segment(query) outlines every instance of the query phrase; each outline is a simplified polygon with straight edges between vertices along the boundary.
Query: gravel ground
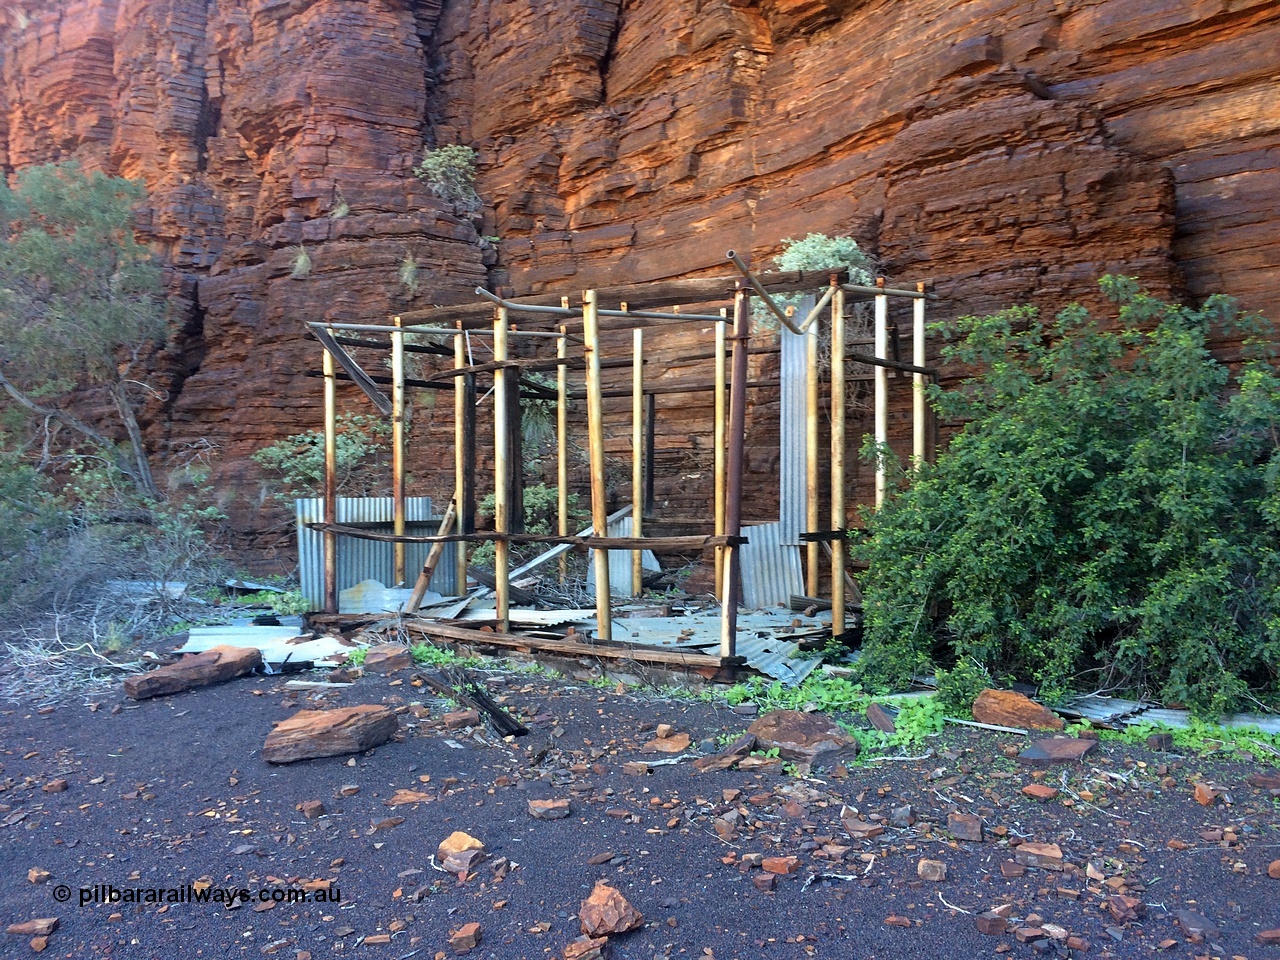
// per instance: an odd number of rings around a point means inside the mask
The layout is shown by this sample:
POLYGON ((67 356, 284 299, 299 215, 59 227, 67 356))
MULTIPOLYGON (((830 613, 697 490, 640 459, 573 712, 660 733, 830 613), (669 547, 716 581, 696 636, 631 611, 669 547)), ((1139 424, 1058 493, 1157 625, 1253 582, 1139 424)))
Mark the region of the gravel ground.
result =
MULTIPOLYGON (((1217 757, 1190 758, 1104 743, 1081 763, 1053 767, 1038 778, 1004 754, 1022 738, 955 729, 910 752, 931 755, 798 777, 780 768, 697 773, 688 761, 627 773, 624 763, 664 758, 641 750, 661 722, 699 743, 740 733, 751 720, 722 705, 655 699, 509 671, 485 674, 492 692, 532 728, 529 736, 507 743, 482 730, 448 730, 438 718, 446 708, 409 680, 370 676, 325 697, 285 690, 280 677, 254 677, 140 704, 104 697, 96 711, 77 701, 45 713, 23 708, 0 710, 0 920, 60 919, 46 946, 51 957, 282 957, 451 957, 450 932, 474 920, 483 932, 472 958, 558 958, 580 932, 579 907, 598 880, 607 880, 645 916, 641 929, 609 938, 613 958, 928 958, 991 955, 1125 957, 1280 957, 1280 948, 1255 943, 1257 932, 1280 927, 1280 881, 1266 874, 1280 855, 1280 801, 1245 780, 1270 768, 1217 757), (300 707, 345 706, 377 702, 402 709, 398 739, 363 755, 271 766, 259 757, 265 734, 300 707), (340 903, 85 903, 96 888, 296 888, 310 881, 340 903), (455 829, 483 840, 489 856, 464 879, 437 870, 433 853, 455 829), (1067 867, 1006 877, 1001 868, 1021 841, 1059 844, 1067 867), (975 813, 986 823, 983 841, 952 840, 947 821, 951 812, 975 813), (798 859, 798 869, 769 889, 751 854, 798 859), (864 821, 885 818, 880 836, 852 840, 840 820, 846 804, 864 821), (1010 930, 994 936, 980 934, 974 914, 1007 904, 1010 930), (529 799, 569 798, 567 819, 534 820, 529 799), (1020 789, 1034 781, 1066 789, 1048 802, 1025 797, 1020 789), (1128 895, 1145 914, 1124 924, 1110 909, 1128 895), (940 883, 919 878, 922 858, 947 865, 940 883), (1060 936, 1022 943, 1013 930, 1036 925, 1060 936), (1194 784, 1203 780, 1220 794, 1211 807, 1195 801, 1194 784), (398 789, 416 790, 428 799, 392 807, 386 803, 398 789), (326 814, 305 818, 298 805, 322 800, 326 814)), ((0 941, 0 957, 31 956, 31 937, 7 933, 0 941)))

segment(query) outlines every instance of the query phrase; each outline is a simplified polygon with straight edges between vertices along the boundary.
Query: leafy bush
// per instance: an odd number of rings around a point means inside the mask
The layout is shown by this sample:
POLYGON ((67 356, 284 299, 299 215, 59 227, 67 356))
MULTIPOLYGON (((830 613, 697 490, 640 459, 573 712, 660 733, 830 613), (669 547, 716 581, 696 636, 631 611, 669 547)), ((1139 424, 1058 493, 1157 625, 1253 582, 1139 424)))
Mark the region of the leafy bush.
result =
MULTIPOLYGON (((389 435, 391 426, 379 416, 345 413, 338 415, 335 439, 338 489, 342 490, 354 487, 362 490, 368 484, 375 484, 386 474, 380 468, 381 441, 389 435)), ((301 496, 316 496, 322 490, 324 481, 324 435, 322 430, 313 430, 278 441, 255 452, 250 459, 280 479, 282 489, 278 496, 286 500, 301 496)))
POLYGON ((983 371, 952 390, 931 392, 941 415, 967 422, 943 455, 867 519, 866 537, 853 551, 871 565, 863 581, 866 639, 862 664, 868 680, 899 682, 928 665, 971 658, 991 671, 1036 680, 1047 699, 1062 697, 1072 686, 1150 692, 1204 714, 1221 712, 1251 697, 1276 698, 1280 651, 1280 454, 1280 380, 1265 345, 1275 342, 1275 329, 1260 317, 1240 314, 1231 298, 1214 296, 1198 309, 1163 302, 1140 291, 1131 279, 1106 277, 1100 285, 1119 310, 1115 320, 1098 321, 1076 304, 1046 323, 1033 308, 1015 308, 989 317, 967 317, 940 328, 950 341, 943 358, 983 371), (1210 333, 1243 337, 1247 357, 1234 371, 1208 351, 1210 333))
MULTIPOLYGON (((524 487, 523 498, 525 513, 525 529, 527 533, 537 535, 548 535, 558 526, 558 487, 539 483, 524 487)), ((493 542, 486 542, 477 547, 471 555, 472 562, 481 565, 491 565, 494 560, 493 542)), ((487 494, 480 502, 478 512, 482 517, 493 518, 495 509, 494 494, 487 494)), ((546 546, 535 544, 522 549, 518 547, 513 548, 513 557, 518 559, 527 553, 531 556, 543 552, 546 546)), ((577 495, 570 493, 567 500, 570 517, 575 515, 577 504, 577 495)))
POLYGON ((936 670, 937 697, 940 702, 952 716, 967 717, 970 713, 974 703, 983 690, 993 687, 993 681, 981 664, 971 658, 965 658, 958 661, 952 670, 936 670))
POLYGON ((781 270, 810 270, 849 269, 849 283, 860 284, 873 283, 873 264, 854 239, 846 236, 833 237, 811 232, 802 240, 787 238, 783 239, 784 251, 774 261, 781 270))
POLYGON ((414 173, 427 184, 438 197, 452 203, 458 212, 473 213, 480 209, 481 202, 474 188, 476 152, 471 148, 460 144, 452 144, 426 150, 421 164, 414 168, 414 173))

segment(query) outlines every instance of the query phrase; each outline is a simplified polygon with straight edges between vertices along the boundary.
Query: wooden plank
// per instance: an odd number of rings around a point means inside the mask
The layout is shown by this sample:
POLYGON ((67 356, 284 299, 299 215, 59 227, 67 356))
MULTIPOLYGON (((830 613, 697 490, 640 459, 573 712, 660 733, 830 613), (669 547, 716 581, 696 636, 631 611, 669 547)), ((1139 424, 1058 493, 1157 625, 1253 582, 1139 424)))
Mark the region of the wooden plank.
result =
POLYGON ((597 643, 592 644, 567 640, 552 640, 499 632, 491 632, 426 620, 404 620, 403 627, 406 631, 433 639, 479 645, 490 645, 576 657, 592 657, 606 659, 627 660, 697 669, 719 670, 721 665, 720 657, 647 647, 597 643))
MULTIPOLYGON (((720 303, 732 301, 738 276, 724 276, 643 282, 595 288, 601 308, 616 309, 624 302, 632 310, 646 310, 683 305, 720 303)), ((478 299, 472 303, 423 309, 401 313, 402 323, 451 325, 460 320, 464 329, 481 329, 490 326, 495 306, 491 302, 478 299)), ((781 271, 758 274, 757 278, 768 292, 776 294, 823 288, 830 284, 830 271, 781 271)), ((507 299, 512 305, 561 306, 562 293, 556 292, 507 299)), ((517 315, 523 327, 535 327, 534 321, 544 319, 552 325, 566 322, 562 317, 517 315)), ((601 322, 615 320, 628 329, 643 324, 638 318, 603 318, 601 322)), ((581 288, 570 291, 570 306, 576 308, 582 304, 581 288)), ((841 284, 848 278, 843 270, 837 276, 841 284)))
POLYGON ((648 550, 655 553, 677 553, 694 552, 709 548, 728 545, 730 537, 724 536, 619 537, 570 536, 499 533, 495 531, 483 531, 442 535, 405 535, 401 537, 365 528, 314 522, 306 525, 321 532, 361 539, 392 543, 482 542, 501 541, 513 544, 563 544, 571 547, 579 546, 602 550, 648 550))

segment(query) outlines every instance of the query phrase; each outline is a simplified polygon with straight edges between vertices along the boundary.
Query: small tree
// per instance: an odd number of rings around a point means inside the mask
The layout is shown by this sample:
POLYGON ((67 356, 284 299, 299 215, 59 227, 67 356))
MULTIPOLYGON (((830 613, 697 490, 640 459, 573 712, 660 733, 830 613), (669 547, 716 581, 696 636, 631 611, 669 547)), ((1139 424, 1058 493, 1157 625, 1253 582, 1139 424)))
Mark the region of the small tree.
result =
POLYGON ((76 162, 34 167, 19 173, 14 189, 0 181, 0 386, 11 400, 44 423, 47 449, 51 424, 60 424, 83 436, 149 500, 159 497, 130 394, 132 372, 144 347, 163 333, 163 310, 160 270, 149 251, 134 238, 133 210, 146 194, 141 184, 96 173, 86 175, 76 162), (106 390, 128 440, 123 447, 73 413, 68 406, 74 388, 93 384, 106 390))
POLYGON ((426 150, 421 164, 414 168, 414 174, 429 185, 437 196, 453 204, 456 211, 467 214, 475 213, 483 205, 475 190, 475 169, 476 153, 472 148, 459 144, 450 144, 434 149, 426 150))

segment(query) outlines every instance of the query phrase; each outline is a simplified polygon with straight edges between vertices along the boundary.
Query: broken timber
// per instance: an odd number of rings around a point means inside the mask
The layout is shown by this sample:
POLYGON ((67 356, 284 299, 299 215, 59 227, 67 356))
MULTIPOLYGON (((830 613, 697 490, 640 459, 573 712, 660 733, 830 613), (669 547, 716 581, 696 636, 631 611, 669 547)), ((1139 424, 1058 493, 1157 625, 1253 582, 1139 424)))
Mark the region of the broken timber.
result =
POLYGON ((427 620, 404 620, 401 626, 405 631, 433 640, 481 646, 486 645, 514 649, 527 653, 539 652, 569 657, 584 657, 634 662, 686 669, 708 678, 722 677, 726 668, 720 657, 612 643, 587 643, 570 640, 552 640, 499 632, 493 632, 427 620))

